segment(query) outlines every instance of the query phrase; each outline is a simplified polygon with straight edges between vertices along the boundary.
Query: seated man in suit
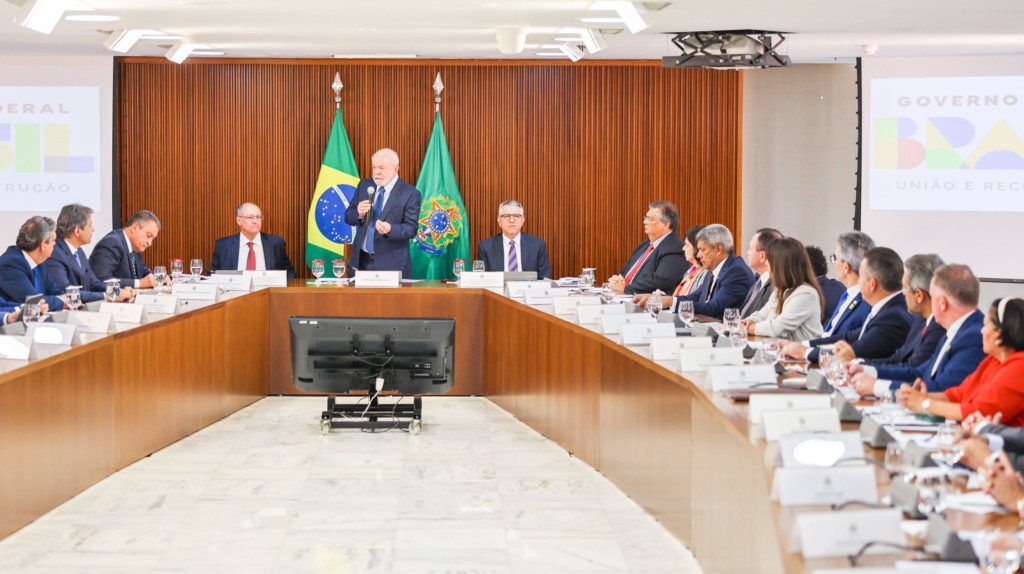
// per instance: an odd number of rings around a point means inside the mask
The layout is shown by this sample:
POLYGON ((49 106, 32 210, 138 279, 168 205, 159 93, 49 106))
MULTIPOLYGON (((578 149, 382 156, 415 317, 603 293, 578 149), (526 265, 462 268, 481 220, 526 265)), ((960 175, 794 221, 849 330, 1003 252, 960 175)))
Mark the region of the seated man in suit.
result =
POLYGON ((938 268, 933 275, 930 288, 933 318, 947 330, 929 360, 915 367, 880 365, 876 367, 862 366, 862 372, 857 372, 851 381, 858 392, 870 390, 877 396, 883 396, 886 391, 896 391, 902 384, 919 382, 929 392, 939 392, 958 385, 976 369, 985 356, 983 348, 981 331, 985 316, 978 308, 980 284, 968 266, 959 264, 947 264, 938 268))
POLYGON ((828 277, 828 262, 820 248, 813 245, 805 246, 813 271, 820 286, 825 300, 823 313, 822 326, 825 327, 835 311, 838 305, 840 297, 846 292, 847 288, 841 281, 828 277))
POLYGON ((137 289, 146 289, 157 287, 152 273, 142 259, 142 254, 152 243, 160 231, 161 225, 156 215, 146 209, 134 214, 123 228, 113 230, 98 242, 90 257, 90 262, 94 272, 102 280, 113 278, 119 279, 122 287, 131 287, 137 289))
POLYGON ((351 259, 351 268, 362 270, 379 270, 402 271, 402 278, 412 278, 412 265, 410 255, 410 240, 416 237, 421 206, 421 192, 412 185, 399 178, 399 156, 394 150, 384 148, 375 152, 371 159, 372 178, 360 180, 353 199, 345 211, 345 220, 349 225, 358 226, 353 244, 351 259), (370 195, 372 191, 374 198, 371 206, 370 195))
MULTIPOLYGON (((697 234, 697 249, 702 265, 709 271, 710 275, 699 292, 677 297, 664 297, 663 308, 669 308, 682 300, 694 301, 694 314, 722 320, 726 308, 740 308, 755 279, 751 270, 742 259, 733 253, 734 245, 732 234, 728 228, 720 224, 713 224, 705 227, 697 234)), ((633 301, 640 305, 646 305, 646 297, 641 297, 633 301)))
MULTIPOLYGON (((864 364, 875 366, 881 365, 896 366, 916 366, 928 360, 932 356, 939 340, 945 335, 945 329, 933 320, 931 308, 930 283, 935 270, 944 263, 936 254, 918 254, 907 259, 904 264, 903 291, 908 311, 913 315, 914 319, 904 343, 894 354, 884 358, 863 360, 864 364)), ((841 341, 836 343, 837 356, 844 361, 853 361, 856 357, 855 351, 849 343, 841 341)), ((850 363, 851 368, 856 363, 850 363)))
POLYGON ((240 229, 240 233, 216 240, 210 267, 211 271, 226 270, 286 270, 288 279, 296 277, 296 272, 286 252, 285 240, 279 236, 261 232, 263 217, 262 211, 256 204, 246 202, 236 207, 236 222, 240 229))
MULTIPOLYGON (((866 252, 875 247, 874 242, 868 235, 858 231, 842 233, 838 238, 834 253, 829 257, 835 266, 836 277, 845 286, 845 290, 840 296, 833 313, 824 327, 822 339, 860 328, 871 310, 869 304, 864 303, 859 281, 861 263, 866 252)), ((817 352, 811 340, 787 344, 782 351, 783 356, 798 359, 806 359, 813 354, 812 361, 817 362, 817 352)))
POLYGON ((755 232, 748 245, 747 258, 747 263, 753 272, 755 279, 753 284, 746 295, 741 310, 741 317, 745 319, 763 307, 770 297, 772 289, 770 277, 770 270, 767 255, 768 246, 772 241, 784 238, 783 233, 771 228, 763 228, 755 232))
POLYGON ((650 204, 643 221, 644 231, 648 238, 637 246, 619 273, 609 278, 608 282, 615 293, 624 294, 652 293, 655 291, 672 292, 680 282, 689 266, 685 258, 683 241, 677 234, 679 222, 678 210, 675 205, 667 201, 655 201, 650 204))
POLYGON ((13 302, 24 302, 28 297, 41 294, 50 310, 64 310, 66 297, 63 290, 56 285, 50 277, 44 264, 51 255, 56 239, 54 221, 46 217, 32 216, 19 229, 15 245, 9 247, 0 258, 0 297, 13 302))
MULTIPOLYGON (((92 217, 93 209, 80 204, 70 204, 62 208, 56 224, 57 240, 51 257, 45 262, 51 278, 62 291, 71 285, 81 286, 80 296, 83 303, 104 300, 105 284, 94 273, 82 247, 90 243, 94 232, 92 217)), ((123 287, 117 300, 131 300, 135 296, 131 287, 123 287)))
POLYGON ((545 241, 537 237, 521 232, 525 218, 523 206, 518 201, 508 200, 499 204, 498 223, 501 232, 481 241, 478 247, 477 260, 484 260, 486 271, 536 271, 538 278, 551 278, 551 270, 545 241))
POLYGON ((867 251, 862 259, 858 281, 862 298, 871 308, 861 327, 810 341, 807 349, 799 343, 787 345, 787 350, 793 345, 797 345, 797 357, 802 355, 812 362, 817 362, 820 346, 845 341, 851 344, 856 356, 864 358, 883 358, 892 355, 906 339, 912 319, 906 308, 905 298, 902 291, 903 262, 894 250, 884 247, 877 247, 867 251))

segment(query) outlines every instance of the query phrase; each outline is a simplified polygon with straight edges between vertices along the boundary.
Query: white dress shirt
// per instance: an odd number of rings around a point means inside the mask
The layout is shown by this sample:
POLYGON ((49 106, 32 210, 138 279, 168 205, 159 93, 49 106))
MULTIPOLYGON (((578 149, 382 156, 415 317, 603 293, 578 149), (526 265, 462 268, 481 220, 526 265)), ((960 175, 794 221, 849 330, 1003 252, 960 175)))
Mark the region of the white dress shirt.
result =
MULTIPOLYGON (((262 234, 258 233, 252 240, 253 246, 253 250, 255 254, 255 270, 266 270, 265 258, 261 240, 262 234)), ((236 266, 237 270, 245 270, 249 252, 249 239, 242 233, 239 234, 240 241, 238 257, 238 261, 236 266)))

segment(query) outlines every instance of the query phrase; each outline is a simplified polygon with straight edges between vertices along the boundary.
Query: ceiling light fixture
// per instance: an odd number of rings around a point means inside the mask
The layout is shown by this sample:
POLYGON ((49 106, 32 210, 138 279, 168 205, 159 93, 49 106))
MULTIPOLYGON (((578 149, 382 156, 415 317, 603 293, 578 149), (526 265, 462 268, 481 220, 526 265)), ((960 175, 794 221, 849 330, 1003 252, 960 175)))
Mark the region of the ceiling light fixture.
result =
POLYGON ((111 22, 120 20, 120 16, 97 14, 77 14, 75 15, 69 15, 64 17, 64 21, 79 22, 111 22))
POLYGON ((121 29, 113 31, 103 44, 109 50, 120 53, 127 53, 143 36, 163 34, 160 30, 144 29, 121 29))
POLYGON ((584 55, 583 51, 577 46, 571 43, 565 43, 558 45, 558 48, 570 61, 575 62, 579 61, 584 55))
POLYGON ((210 46, 205 44, 191 43, 186 41, 182 41, 170 48, 164 56, 171 61, 180 64, 182 63, 197 50, 210 48, 210 46))
POLYGON ((45 34, 50 34, 63 16, 65 11, 92 11, 92 7, 77 0, 27 0, 21 7, 16 20, 20 26, 45 34))
POLYGON ((588 52, 594 54, 605 49, 607 45, 601 32, 597 30, 586 28, 562 28, 557 33, 577 34, 577 38, 565 38, 567 39, 556 38, 556 41, 573 42, 582 42, 588 52))
POLYGON ((618 15, 620 19, 632 33, 636 34, 648 28, 649 24, 646 22, 636 6, 633 2, 618 0, 600 0, 591 4, 591 10, 600 11, 615 11, 618 15))
POLYGON ((495 32, 499 52, 503 54, 512 55, 522 53, 525 47, 526 30, 521 28, 498 28, 495 32))

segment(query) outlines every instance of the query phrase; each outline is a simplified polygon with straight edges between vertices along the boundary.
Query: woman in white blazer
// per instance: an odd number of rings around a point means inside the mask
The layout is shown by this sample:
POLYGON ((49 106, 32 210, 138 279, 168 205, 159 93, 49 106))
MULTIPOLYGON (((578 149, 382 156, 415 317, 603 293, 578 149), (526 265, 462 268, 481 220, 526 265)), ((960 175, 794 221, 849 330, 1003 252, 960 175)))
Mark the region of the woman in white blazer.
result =
POLYGON ((745 322, 748 333, 752 335, 800 341, 818 338, 822 333, 821 318, 824 300, 803 244, 794 238, 784 238, 770 242, 767 251, 767 257, 770 268, 772 292, 768 301, 760 310, 749 316, 745 322))

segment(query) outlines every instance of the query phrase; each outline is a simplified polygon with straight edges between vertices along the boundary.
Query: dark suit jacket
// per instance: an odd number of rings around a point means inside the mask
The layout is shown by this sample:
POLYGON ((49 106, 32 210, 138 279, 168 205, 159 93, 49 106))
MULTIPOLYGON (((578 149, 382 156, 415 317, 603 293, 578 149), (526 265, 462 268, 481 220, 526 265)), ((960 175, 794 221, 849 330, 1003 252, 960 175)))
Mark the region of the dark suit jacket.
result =
POLYGON ((94 273, 85 252, 80 247, 77 251, 82 264, 80 268, 64 239, 57 239, 53 252, 50 258, 44 262, 51 278, 60 289, 65 289, 70 285, 78 285, 82 287, 80 295, 83 302, 90 302, 104 299, 105 284, 94 273))
MULTIPOLYGON (((847 308, 833 329, 833 334, 837 334, 860 328, 871 309, 870 305, 863 301, 863 296, 859 293, 851 300, 844 302, 844 304, 847 308)), ((829 323, 827 318, 822 325, 829 323)))
MULTIPOLYGON (((286 270, 288 278, 296 278, 296 272, 286 252, 285 240, 279 236, 260 232, 265 268, 269 270, 286 270)), ((237 270, 240 244, 240 234, 233 235, 221 238, 216 241, 210 269, 214 271, 221 270, 237 270)))
POLYGON ((914 367, 928 360, 936 349, 939 342, 945 335, 945 329, 934 320, 926 325, 927 319, 918 315, 914 315, 914 321, 911 325, 906 341, 894 354, 886 358, 881 359, 865 360, 866 364, 877 367, 881 365, 914 367))
POLYGON ((898 389, 901 383, 912 383, 919 377, 926 383, 928 392, 940 392, 960 384, 970 374, 975 371, 985 356, 982 346, 981 329, 983 325, 984 315, 980 310, 974 310, 961 326, 952 341, 948 341, 950 348, 943 357, 933 379, 931 372, 941 350, 947 344, 948 336, 943 336, 929 360, 915 367, 901 367, 881 366, 877 367, 879 379, 888 379, 893 381, 891 388, 898 389))
POLYGON ((354 196, 345 213, 345 220, 349 225, 358 226, 350 258, 350 267, 357 270, 360 266, 361 251, 367 231, 374 232, 374 270, 401 270, 404 278, 412 278, 412 270, 409 241, 416 236, 421 205, 421 192, 413 186, 399 178, 396 182, 384 207, 383 212, 378 219, 389 223, 393 226, 389 234, 381 235, 368 224, 370 217, 366 217, 366 224, 361 224, 357 210, 357 205, 368 198, 368 188, 377 188, 376 183, 371 179, 363 179, 359 183, 354 196))
POLYGON ((825 302, 822 318, 822 324, 823 328, 827 324, 835 309, 841 296, 846 290, 846 286, 841 282, 824 275, 817 277, 825 302))
POLYGON ((144 263, 141 253, 129 252, 129 247, 122 228, 118 228, 110 232, 98 242, 89 259, 95 275, 102 280, 113 278, 119 278, 122 287, 127 286, 134 287, 134 279, 141 279, 151 274, 151 270, 144 263), (133 279, 129 262, 129 255, 135 259, 138 276, 133 279))
MULTIPOLYGON (((771 295, 772 288, 770 278, 762 288, 753 302, 743 315, 743 319, 764 307, 771 295)), ((751 285, 741 304, 741 310, 743 305, 759 281, 759 277, 755 274, 754 281, 751 285)))
MULTIPOLYGON (((904 294, 899 293, 883 305, 863 330, 859 327, 811 341, 811 346, 816 347, 825 344, 830 344, 843 340, 851 344, 857 357, 865 359, 888 357, 893 354, 906 339, 913 319, 907 310, 904 294)), ((819 352, 815 347, 808 356, 809 361, 817 362, 819 352)))
MULTIPOLYGON (((681 281, 683 276, 690 266, 686 260, 683 251, 684 241, 674 232, 669 232, 653 251, 629 284, 625 286, 624 292, 628 294, 641 293, 650 293, 658 289, 665 293, 671 294, 681 281)), ((633 266, 643 255, 651 244, 651 240, 645 240, 634 249, 626 264, 618 274, 625 277, 633 266)))
MULTIPOLYGON (((536 271, 539 278, 551 278, 551 270, 545 241, 537 237, 520 232, 520 247, 521 253, 517 254, 519 265, 521 271, 536 271)), ((478 247, 477 259, 484 260, 486 271, 504 271, 504 245, 501 232, 481 241, 478 247)))
POLYGON ((1024 428, 1018 427, 1011 427, 1001 424, 989 423, 983 429, 981 434, 988 434, 997 435, 1003 438, 1004 442, 1003 449, 1015 469, 1019 472, 1024 472, 1024 428))
POLYGON ((700 293, 677 297, 677 300, 689 300, 694 302, 694 310, 696 315, 703 315, 722 320, 725 308, 741 308, 746 295, 755 279, 752 271, 743 259, 731 253, 724 264, 722 270, 716 279, 710 273, 705 281, 700 293), (711 299, 706 302, 708 289, 712 289, 711 299))
POLYGON ((57 286, 50 277, 45 264, 38 266, 41 283, 43 288, 41 293, 35 286, 33 272, 21 249, 12 244, 0 258, 0 297, 13 302, 24 302, 28 296, 43 294, 51 312, 60 310, 64 308, 64 302, 57 297, 65 292, 57 286))

